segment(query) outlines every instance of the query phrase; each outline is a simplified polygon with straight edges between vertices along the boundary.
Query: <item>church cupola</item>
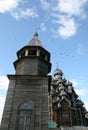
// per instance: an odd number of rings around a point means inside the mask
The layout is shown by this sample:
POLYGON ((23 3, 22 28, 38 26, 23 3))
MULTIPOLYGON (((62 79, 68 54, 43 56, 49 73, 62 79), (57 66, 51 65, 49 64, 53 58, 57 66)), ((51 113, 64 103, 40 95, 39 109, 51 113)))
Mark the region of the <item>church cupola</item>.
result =
POLYGON ((35 33, 32 40, 29 42, 27 46, 25 46, 17 52, 17 56, 18 58, 14 63, 15 68, 16 70, 16 74, 19 75, 46 75, 50 72, 51 68, 50 57, 50 53, 46 50, 43 48, 41 41, 38 38, 38 34, 36 31, 35 33))
POLYGON ((62 79, 63 74, 62 70, 57 68, 54 72, 53 75, 55 78, 56 79, 62 79))
POLYGON ((33 39, 27 44, 30 46, 38 46, 43 47, 41 42, 38 38, 38 33, 36 32, 35 31, 33 39))

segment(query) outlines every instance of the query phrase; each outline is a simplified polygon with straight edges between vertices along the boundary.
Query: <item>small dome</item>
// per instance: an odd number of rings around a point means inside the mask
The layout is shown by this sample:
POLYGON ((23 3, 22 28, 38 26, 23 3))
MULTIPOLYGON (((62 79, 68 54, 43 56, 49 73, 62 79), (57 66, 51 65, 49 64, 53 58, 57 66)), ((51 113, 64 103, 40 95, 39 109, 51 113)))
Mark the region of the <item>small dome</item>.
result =
POLYGON ((68 81, 67 84, 68 86, 72 86, 73 85, 72 82, 68 81))
POLYGON ((39 33, 35 32, 33 38, 28 44, 30 46, 38 46, 42 47, 41 41, 38 39, 38 34, 39 33))
POLYGON ((86 118, 88 118, 88 111, 85 115, 86 118))
POLYGON ((62 77, 63 73, 62 70, 61 70, 57 68, 54 72, 53 75, 56 76, 57 75, 61 75, 62 77))
POLYGON ((77 105, 79 106, 83 106, 85 104, 80 100, 78 99, 76 102, 77 105))

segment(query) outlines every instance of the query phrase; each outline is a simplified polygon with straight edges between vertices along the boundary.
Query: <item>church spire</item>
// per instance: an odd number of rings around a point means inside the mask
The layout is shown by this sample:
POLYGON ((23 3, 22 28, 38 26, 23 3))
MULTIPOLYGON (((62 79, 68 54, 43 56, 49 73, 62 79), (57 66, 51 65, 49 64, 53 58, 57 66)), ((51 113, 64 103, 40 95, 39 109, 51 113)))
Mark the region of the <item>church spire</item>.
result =
POLYGON ((36 32, 35 31, 33 39, 37 39, 38 41, 38 33, 36 32))
POLYGON ((41 42, 38 38, 38 34, 39 33, 35 32, 33 37, 32 40, 27 44, 30 46, 38 46, 43 47, 41 42))
POLYGON ((18 59, 14 62, 14 65, 16 70, 16 74, 19 75, 46 75, 50 72, 51 68, 50 57, 50 53, 42 47, 42 43, 41 42, 38 38, 38 34, 39 33, 35 32, 33 37, 31 41, 29 42, 27 46, 25 46, 17 52, 18 59))

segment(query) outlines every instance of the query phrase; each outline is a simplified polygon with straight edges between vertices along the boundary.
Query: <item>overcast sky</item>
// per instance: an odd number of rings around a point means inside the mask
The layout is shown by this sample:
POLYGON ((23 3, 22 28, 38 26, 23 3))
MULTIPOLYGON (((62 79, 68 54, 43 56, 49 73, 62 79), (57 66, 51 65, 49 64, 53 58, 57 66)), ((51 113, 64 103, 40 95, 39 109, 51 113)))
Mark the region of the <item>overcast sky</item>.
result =
POLYGON ((32 38, 34 34, 35 31, 37 31, 39 35, 39 39, 40 39, 45 49, 47 49, 51 54, 51 59, 52 67, 50 75, 54 73, 52 72, 56 69, 57 65, 63 72, 65 77, 69 80, 73 82, 75 90, 79 94, 79 98, 84 102, 87 109, 88 109, 88 0, 0 0, 0 54, 0 120, 2 113, 5 99, 8 86, 8 82, 9 82, 6 76, 8 74, 15 74, 13 63, 17 58, 16 56, 16 52, 24 46, 28 44, 28 43, 32 38))

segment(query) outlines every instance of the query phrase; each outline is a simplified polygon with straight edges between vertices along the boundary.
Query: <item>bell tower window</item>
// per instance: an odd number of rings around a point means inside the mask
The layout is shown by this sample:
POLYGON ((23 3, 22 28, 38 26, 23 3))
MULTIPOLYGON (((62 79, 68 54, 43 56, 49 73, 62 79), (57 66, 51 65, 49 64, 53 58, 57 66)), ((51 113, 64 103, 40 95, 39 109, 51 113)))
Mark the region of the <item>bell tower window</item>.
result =
POLYGON ((28 52, 28 56, 36 56, 36 50, 29 50, 28 52))
POLYGON ((21 55, 21 57, 25 57, 25 53, 24 51, 21 55))
POLYGON ((44 59, 45 59, 45 55, 41 50, 40 52, 40 57, 44 59))

